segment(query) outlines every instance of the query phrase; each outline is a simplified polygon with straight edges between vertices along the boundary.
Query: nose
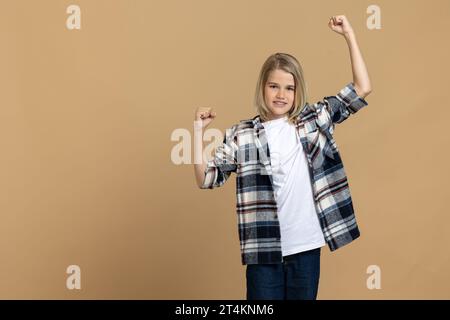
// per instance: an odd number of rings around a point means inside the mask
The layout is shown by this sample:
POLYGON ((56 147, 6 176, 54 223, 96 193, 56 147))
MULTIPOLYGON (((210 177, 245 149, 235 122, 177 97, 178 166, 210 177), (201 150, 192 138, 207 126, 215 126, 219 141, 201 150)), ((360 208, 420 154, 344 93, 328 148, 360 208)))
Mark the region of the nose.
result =
POLYGON ((277 93, 277 98, 280 98, 278 99, 284 100, 284 96, 285 96, 284 90, 279 90, 277 93))

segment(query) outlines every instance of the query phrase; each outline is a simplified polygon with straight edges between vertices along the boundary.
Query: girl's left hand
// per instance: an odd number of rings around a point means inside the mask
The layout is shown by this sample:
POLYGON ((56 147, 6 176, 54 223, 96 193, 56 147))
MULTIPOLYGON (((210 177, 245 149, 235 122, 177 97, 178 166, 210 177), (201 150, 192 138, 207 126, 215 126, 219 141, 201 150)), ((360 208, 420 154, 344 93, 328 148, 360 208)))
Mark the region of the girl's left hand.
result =
POLYGON ((353 30, 347 18, 343 15, 336 15, 338 16, 334 16, 330 17, 330 19, 328 23, 328 26, 334 31, 342 35, 348 34, 352 32, 353 32, 353 30))

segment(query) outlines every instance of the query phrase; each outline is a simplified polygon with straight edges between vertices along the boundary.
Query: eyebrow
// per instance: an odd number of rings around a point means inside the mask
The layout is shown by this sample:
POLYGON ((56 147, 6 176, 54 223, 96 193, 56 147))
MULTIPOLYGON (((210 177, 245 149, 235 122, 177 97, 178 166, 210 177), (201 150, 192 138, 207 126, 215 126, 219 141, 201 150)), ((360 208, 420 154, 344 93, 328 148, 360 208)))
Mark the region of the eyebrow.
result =
MULTIPOLYGON (((272 82, 269 81, 268 84, 273 84, 278 85, 278 83, 272 82)), ((295 89, 295 85, 288 85, 285 87, 294 87, 295 89)))

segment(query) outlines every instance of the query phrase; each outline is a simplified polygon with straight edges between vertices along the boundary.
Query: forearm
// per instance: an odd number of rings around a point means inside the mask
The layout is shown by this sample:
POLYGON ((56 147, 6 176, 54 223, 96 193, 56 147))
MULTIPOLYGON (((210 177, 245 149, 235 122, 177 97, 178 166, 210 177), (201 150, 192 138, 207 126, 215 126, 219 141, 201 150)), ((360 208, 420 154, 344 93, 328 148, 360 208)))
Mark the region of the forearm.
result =
POLYGON ((205 172, 207 165, 206 161, 205 163, 198 164, 194 164, 194 168, 196 180, 196 182, 199 188, 203 185, 203 183, 205 176, 204 172, 205 172))
POLYGON ((194 127, 194 170, 195 174, 196 182, 199 188, 202 186, 205 176, 204 172, 206 171, 207 163, 203 161, 203 152, 204 148, 203 141, 203 131, 201 127, 201 122, 195 122, 194 127))
POLYGON ((344 36, 349 47, 351 63, 352 67, 353 81, 355 89, 358 95, 363 98, 370 93, 372 89, 367 69, 356 39, 354 32, 348 32, 344 36))

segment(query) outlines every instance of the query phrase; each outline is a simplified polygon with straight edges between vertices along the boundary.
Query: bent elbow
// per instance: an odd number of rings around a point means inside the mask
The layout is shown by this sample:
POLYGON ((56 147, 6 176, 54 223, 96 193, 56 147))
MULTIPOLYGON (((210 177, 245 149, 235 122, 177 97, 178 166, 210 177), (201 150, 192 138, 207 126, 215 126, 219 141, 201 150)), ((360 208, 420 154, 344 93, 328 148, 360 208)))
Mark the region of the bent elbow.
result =
POLYGON ((197 183, 198 188, 201 189, 210 189, 211 187, 202 182, 203 183, 199 184, 197 183))
POLYGON ((364 98, 370 94, 372 92, 372 88, 370 87, 368 88, 366 88, 362 90, 361 91, 360 97, 364 98))

